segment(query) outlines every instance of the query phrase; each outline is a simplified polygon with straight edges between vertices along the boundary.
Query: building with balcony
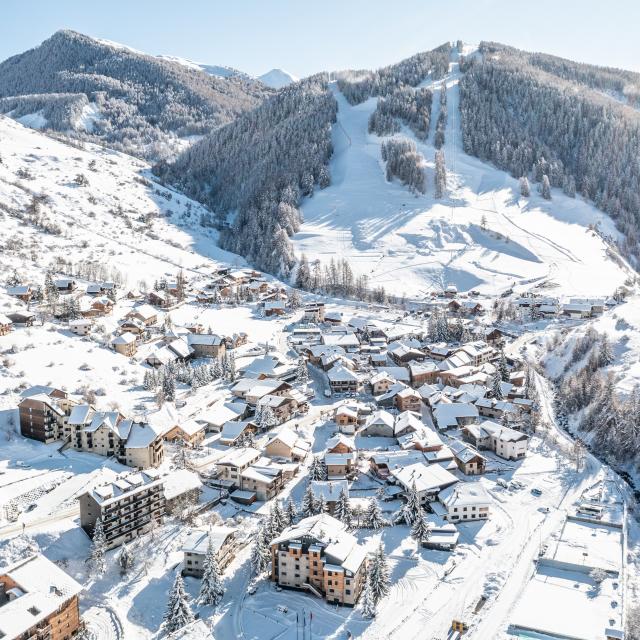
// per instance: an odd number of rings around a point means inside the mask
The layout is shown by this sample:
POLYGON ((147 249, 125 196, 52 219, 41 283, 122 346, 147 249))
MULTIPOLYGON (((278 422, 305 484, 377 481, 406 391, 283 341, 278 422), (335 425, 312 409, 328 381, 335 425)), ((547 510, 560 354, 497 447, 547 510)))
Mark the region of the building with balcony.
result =
POLYGON ((148 532, 156 525, 162 523, 165 512, 165 500, 163 480, 154 468, 139 472, 132 472, 115 476, 112 480, 91 489, 79 497, 81 526, 92 537, 97 519, 101 518, 108 550, 130 541, 148 532))
POLYGON ((51 387, 43 386, 34 386, 21 393, 21 400, 18 406, 19 411, 21 434, 26 437, 49 443, 56 441, 64 436, 67 425, 67 420, 72 408, 75 404, 65 391, 51 387))
POLYGON ((299 589, 308 591, 332 604, 355 605, 364 586, 367 563, 367 556, 364 547, 358 544, 357 539, 347 531, 343 523, 327 514, 320 514, 302 520, 298 523, 287 528, 270 543, 272 564, 271 579, 283 588, 299 589))
POLYGON ((127 418, 117 411, 97 411, 90 405, 76 405, 67 419, 68 433, 73 448, 109 457, 113 456, 122 464, 141 469, 160 466, 164 458, 164 445, 161 431, 146 423, 139 423, 127 418))

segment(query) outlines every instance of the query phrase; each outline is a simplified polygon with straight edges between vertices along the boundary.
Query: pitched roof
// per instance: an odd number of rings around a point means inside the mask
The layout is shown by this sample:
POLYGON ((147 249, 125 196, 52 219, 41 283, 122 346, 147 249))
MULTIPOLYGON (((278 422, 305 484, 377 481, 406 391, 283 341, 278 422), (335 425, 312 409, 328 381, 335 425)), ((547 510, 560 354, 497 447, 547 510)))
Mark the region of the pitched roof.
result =
POLYGON ((17 638, 58 610, 63 604, 81 591, 83 587, 56 565, 42 555, 38 554, 18 561, 7 567, 0 570, 0 574, 8 576, 12 582, 16 584, 22 593, 19 597, 4 603, 0 607, 0 637, 17 638))
POLYGON ((428 466, 423 463, 417 463, 398 469, 391 470, 392 475, 407 489, 411 489, 414 483, 418 492, 432 492, 437 489, 441 489, 458 482, 457 478, 447 470, 437 464, 428 466))
POLYGON ((209 529, 195 529, 188 534, 182 546, 182 551, 186 553, 193 553, 202 555, 206 555, 209 540, 210 538, 215 553, 218 553, 220 549, 229 536, 233 536, 237 533, 237 529, 231 527, 221 526, 213 526, 209 529))

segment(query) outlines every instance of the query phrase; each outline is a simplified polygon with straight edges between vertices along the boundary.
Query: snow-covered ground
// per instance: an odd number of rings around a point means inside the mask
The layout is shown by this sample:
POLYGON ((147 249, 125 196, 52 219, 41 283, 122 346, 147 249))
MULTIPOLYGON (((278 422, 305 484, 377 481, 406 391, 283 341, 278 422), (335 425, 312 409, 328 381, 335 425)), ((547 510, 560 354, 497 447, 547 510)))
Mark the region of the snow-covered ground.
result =
POLYGON ((444 150, 448 173, 448 194, 442 201, 433 199, 434 153, 433 141, 439 106, 440 81, 423 83, 435 92, 430 136, 423 144, 405 127, 401 135, 414 139, 426 162, 427 194, 415 196, 398 182, 387 183, 379 149, 384 139, 366 132, 369 116, 376 109, 376 97, 356 106, 349 105, 335 84, 331 85, 339 106, 337 123, 333 127, 334 154, 330 165, 332 184, 303 203, 304 224, 293 240, 297 251, 305 252, 308 258, 327 262, 333 257, 348 259, 355 273, 368 275, 372 286, 382 285, 414 298, 452 281, 462 291, 477 289, 485 293, 501 292, 516 283, 549 281, 558 285, 553 294, 588 295, 608 295, 627 278, 628 269, 609 258, 607 245, 588 225, 597 225, 603 234, 618 237, 612 222, 607 216, 580 198, 572 199, 553 189, 553 200, 547 201, 534 191, 528 199, 521 198, 517 179, 463 152, 459 122, 458 69, 455 60, 446 79, 448 120, 444 150))
MULTIPOLYGON (((453 280, 461 289, 478 288, 489 294, 517 282, 549 279, 559 284, 553 293, 607 295, 627 277, 626 269, 605 257, 605 244, 584 225, 600 220, 603 232, 614 233, 609 219, 585 203, 555 194, 551 203, 534 196, 525 203, 514 196, 518 185, 508 176, 462 154, 456 133, 457 70, 449 78, 449 123, 446 152, 450 169, 450 199, 436 204, 430 194, 416 199, 398 184, 387 184, 379 160, 379 140, 366 134, 366 122, 374 102, 350 108, 341 97, 333 167, 334 184, 305 203, 306 222, 296 241, 312 257, 350 257, 355 268, 372 269, 372 284, 383 284, 395 293, 413 295, 453 280), (489 232, 479 228, 483 212, 489 232)), ((371 550, 382 540, 392 569, 392 588, 374 620, 363 619, 360 608, 336 608, 303 593, 276 591, 272 583, 260 580, 255 595, 248 594, 250 547, 245 547, 225 573, 225 598, 217 609, 194 607, 218 639, 301 638, 305 619, 307 636, 329 638, 433 638, 444 638, 453 618, 468 621, 471 637, 489 640, 508 637, 509 626, 531 581, 540 546, 558 530, 576 499, 602 475, 600 463, 593 456, 579 473, 569 460, 570 440, 556 425, 547 389, 541 389, 544 415, 550 429, 534 436, 528 456, 519 463, 501 464, 503 480, 520 479, 525 489, 501 489, 495 472, 470 481, 484 484, 495 502, 488 522, 460 524, 461 542, 453 554, 416 548, 406 526, 394 526, 375 533, 361 529, 356 535, 371 550), (534 486, 543 492, 539 498, 529 492, 534 486)), ((125 413, 149 412, 154 400, 141 385, 146 344, 132 361, 109 350, 101 340, 135 302, 120 298, 112 315, 98 320, 105 328, 85 340, 50 322, 16 330, 0 339, 0 509, 13 501, 26 508, 15 522, 0 522, 0 565, 35 545, 86 587, 81 600, 84 614, 98 638, 158 638, 166 599, 189 527, 173 520, 135 544, 136 569, 122 579, 111 551, 106 575, 94 581, 86 567, 90 541, 79 527, 75 498, 88 484, 120 466, 103 458, 26 440, 17 435, 15 408, 20 386, 49 383, 76 391, 85 386, 106 391, 96 402, 101 409, 116 403, 125 413)), ((0 278, 3 282, 15 269, 28 281, 41 285, 48 267, 61 276, 64 260, 104 265, 104 277, 122 276, 124 290, 165 277, 171 279, 181 267, 191 281, 202 282, 218 264, 245 265, 242 259, 215 247, 216 233, 198 225, 203 207, 150 181, 147 164, 88 144, 80 150, 0 117, 0 216, 3 227, 0 278), (41 212, 63 232, 55 236, 10 214, 26 209, 34 193, 48 195, 41 212), (90 183, 79 187, 74 180, 82 172, 90 183), (34 178, 15 178, 22 167, 34 178)), ((285 335, 294 318, 264 319, 250 305, 203 307, 191 299, 169 313, 175 326, 194 321, 225 335, 245 331, 251 341, 244 351, 269 343, 286 352, 285 335)), ((620 367, 628 374, 630 384, 638 378, 637 357, 640 323, 636 298, 594 320, 599 330, 610 332, 620 367)), ((311 441, 314 453, 322 451, 336 427, 323 416, 336 402, 322 395, 322 381, 316 379, 316 398, 308 416, 299 421, 299 431, 311 441)), ((248 539, 269 507, 261 504, 246 510, 232 503, 216 507, 217 517, 236 524, 248 539)), ((227 386, 216 382, 193 392, 179 387, 185 417, 229 393, 227 386)), ((401 312, 334 300, 327 309, 393 322, 401 312)), ((380 483, 364 472, 352 490, 359 500, 373 496, 380 483)), ((304 471, 286 486, 279 498, 300 501, 307 479, 304 471)), ((546 333, 544 322, 514 342, 513 351, 546 333)), ((631 528, 629 558, 638 567, 638 530, 631 528)), ((0 313, 23 306, 0 292, 0 313)), ((422 144, 431 178, 433 147, 422 144)), ((199 581, 187 577, 186 589, 195 598, 199 581)), ((400 504, 391 502, 382 504, 388 517, 400 504)))

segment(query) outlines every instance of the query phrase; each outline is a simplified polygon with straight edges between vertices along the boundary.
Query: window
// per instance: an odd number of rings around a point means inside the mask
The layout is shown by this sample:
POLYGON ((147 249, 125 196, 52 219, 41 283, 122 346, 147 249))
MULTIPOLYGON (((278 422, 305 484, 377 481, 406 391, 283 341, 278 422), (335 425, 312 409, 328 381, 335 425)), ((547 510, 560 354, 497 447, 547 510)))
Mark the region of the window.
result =
POLYGON ((346 596, 347 595, 351 595, 351 590, 347 589, 345 591, 346 596))

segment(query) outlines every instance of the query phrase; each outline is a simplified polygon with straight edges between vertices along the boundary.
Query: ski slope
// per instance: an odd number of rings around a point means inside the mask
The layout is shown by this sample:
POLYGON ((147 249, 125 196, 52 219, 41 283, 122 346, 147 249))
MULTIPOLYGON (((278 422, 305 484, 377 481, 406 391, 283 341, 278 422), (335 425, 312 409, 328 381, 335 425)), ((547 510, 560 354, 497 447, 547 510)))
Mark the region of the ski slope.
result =
POLYGON ((461 290, 477 289, 487 294, 503 291, 513 284, 555 282, 554 294, 609 294, 628 277, 626 266, 609 259, 607 244, 588 226, 597 225, 604 236, 618 237, 611 219, 581 198, 571 199, 554 189, 551 202, 534 193, 528 199, 520 198, 518 182, 508 174, 463 153, 459 119, 459 70, 455 58, 446 77, 448 120, 444 150, 447 166, 448 196, 438 201, 433 198, 435 124, 439 109, 440 81, 425 80, 422 85, 433 89, 434 95, 430 137, 422 144, 406 127, 400 135, 413 138, 426 161, 427 194, 415 196, 398 182, 387 183, 379 149, 384 139, 367 133, 368 118, 376 108, 377 97, 351 107, 333 82, 331 86, 339 106, 337 123, 333 127, 334 154, 331 163, 332 185, 303 203, 304 224, 294 239, 296 251, 326 263, 333 257, 348 259, 355 273, 368 275, 372 286, 381 285, 396 294, 415 297, 453 282, 461 290))

